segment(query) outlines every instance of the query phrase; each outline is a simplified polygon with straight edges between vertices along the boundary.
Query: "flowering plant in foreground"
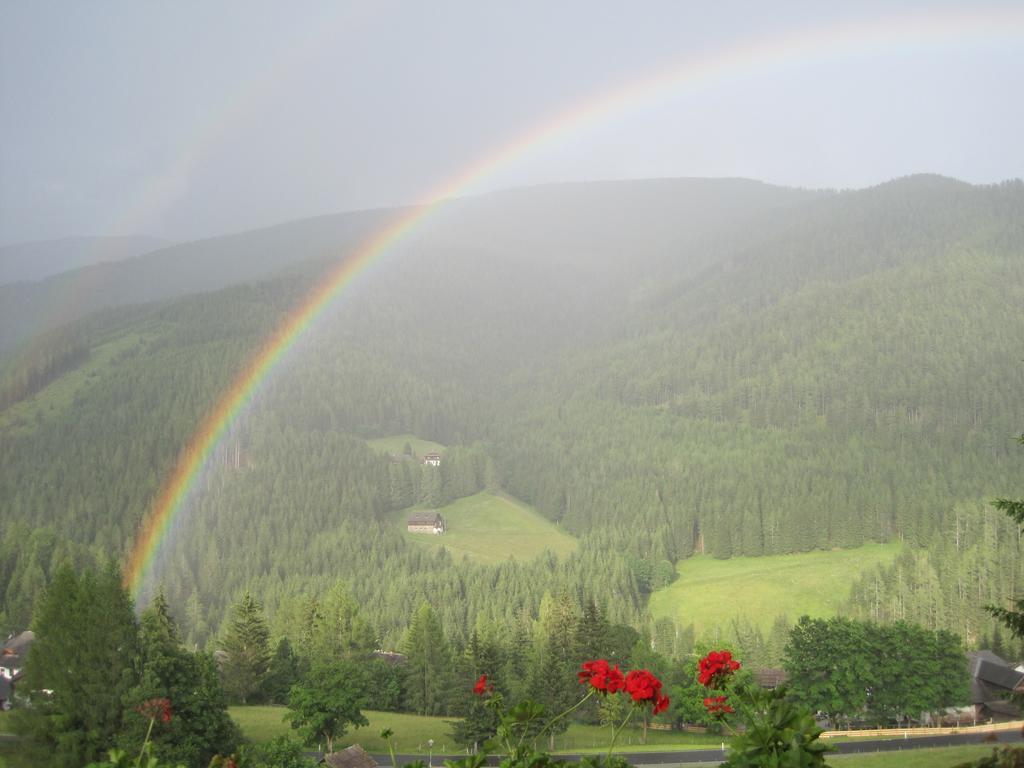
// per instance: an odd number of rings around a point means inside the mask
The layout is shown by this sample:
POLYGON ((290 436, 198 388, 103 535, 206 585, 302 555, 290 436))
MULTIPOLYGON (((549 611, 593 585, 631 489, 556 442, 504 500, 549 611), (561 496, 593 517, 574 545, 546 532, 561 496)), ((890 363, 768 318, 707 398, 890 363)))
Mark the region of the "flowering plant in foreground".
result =
MULTIPOLYGON (((472 689, 476 695, 488 697, 484 704, 498 712, 499 722, 496 736, 505 749, 506 755, 501 762, 502 768, 565 768, 576 763, 556 759, 536 749, 536 743, 551 731, 553 726, 595 696, 625 695, 631 699, 632 705, 624 720, 615 728, 607 754, 603 756, 586 756, 577 764, 589 768, 622 768, 629 764, 622 758, 613 756, 614 747, 620 733, 636 712, 649 707, 652 714, 657 714, 668 708, 669 700, 662 692, 662 682, 646 669, 633 670, 624 674, 617 665, 612 665, 605 659, 584 662, 578 674, 578 682, 586 687, 586 692, 574 705, 544 723, 545 714, 542 706, 532 701, 524 701, 505 711, 501 693, 495 692, 486 675, 481 675, 472 689)), ((487 751, 456 761, 446 761, 447 768, 481 768, 487 760, 487 751)))
MULTIPOLYGON (((133 763, 123 750, 115 749, 109 750, 109 761, 105 762, 91 763, 85 768, 128 768, 132 766, 136 768, 159 768, 159 761, 152 754, 152 745, 151 740, 154 724, 158 721, 164 724, 170 723, 172 716, 172 709, 170 700, 166 698, 153 698, 145 701, 135 708, 136 712, 149 720, 149 724, 143 744, 138 755, 133 763)), ((184 768, 182 765, 176 768, 184 768)))
POLYGON ((784 685, 769 691, 762 689, 750 682, 738 683, 734 676, 741 666, 728 651, 713 651, 699 661, 698 682, 709 690, 703 702, 709 714, 721 722, 732 734, 727 761, 723 765, 732 768, 742 768, 786 766, 825 766, 825 753, 832 748, 819 740, 822 731, 807 708, 798 707, 786 700, 784 685), (733 730, 727 718, 735 713, 745 726, 742 731, 733 730))

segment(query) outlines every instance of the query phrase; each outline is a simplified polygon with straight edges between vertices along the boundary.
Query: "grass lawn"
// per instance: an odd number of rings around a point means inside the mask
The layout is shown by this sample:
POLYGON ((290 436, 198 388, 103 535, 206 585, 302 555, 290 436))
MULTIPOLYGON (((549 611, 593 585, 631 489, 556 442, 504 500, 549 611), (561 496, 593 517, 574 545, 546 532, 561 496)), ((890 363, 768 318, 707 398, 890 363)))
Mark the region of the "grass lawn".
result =
POLYGON ((128 334, 99 345, 91 349, 88 359, 78 367, 61 375, 30 397, 14 404, 0 412, 0 429, 9 428, 16 434, 26 434, 35 430, 36 420, 43 421, 61 417, 73 404, 76 396, 83 393, 102 379, 98 374, 102 368, 111 364, 114 356, 135 346, 143 337, 137 334, 128 334))
POLYGON ((426 454, 433 451, 443 454, 446 446, 438 443, 422 439, 410 434, 405 434, 368 440, 367 444, 375 451, 391 455, 402 455, 405 444, 409 443, 416 457, 421 458, 426 454))
MULTIPOLYGON (((449 734, 451 729, 450 718, 430 717, 398 713, 363 711, 370 725, 351 731, 335 743, 345 747, 357 742, 370 752, 387 753, 387 744, 380 736, 381 729, 390 728, 394 733, 394 741, 399 752, 411 753, 422 751, 425 755, 428 751, 427 740, 434 739, 436 753, 458 749, 449 734)), ((279 706, 234 706, 229 709, 231 717, 238 723, 245 737, 256 743, 262 743, 282 734, 296 734, 284 720, 287 708, 279 706)))
MULTIPOLYGON (((364 711, 370 726, 352 730, 338 742, 342 746, 358 743, 369 752, 387 753, 387 744, 380 736, 381 729, 390 728, 393 732, 397 751, 401 753, 428 753, 428 739, 434 739, 434 754, 460 752, 450 735, 453 718, 419 716, 410 714, 364 711)), ((254 742, 262 743, 282 734, 295 733, 283 719, 288 709, 278 706, 236 706, 229 709, 231 717, 239 724, 245 737, 254 742)), ((628 729, 620 735, 619 745, 624 749, 656 751, 670 746, 681 749, 692 749, 718 745, 721 741, 718 737, 649 730, 647 747, 640 746, 640 729, 628 729)), ((556 737, 555 746, 558 751, 590 750, 608 747, 611 729, 597 726, 574 724, 566 732, 556 737)))
POLYGON ((814 617, 831 617, 848 598, 851 581, 867 569, 894 560, 900 550, 900 543, 866 545, 855 549, 826 551, 759 557, 740 557, 722 561, 703 554, 682 561, 677 565, 678 581, 650 595, 649 609, 654 618, 669 616, 682 628, 692 623, 698 637, 714 637, 716 627, 729 636, 731 619, 743 616, 767 634, 778 614, 786 614, 792 623, 805 614, 814 617))
MULTIPOLYGON (((458 562, 465 555, 478 562, 491 564, 506 561, 510 557, 529 561, 549 549, 560 558, 567 556, 577 548, 577 540, 546 519, 532 508, 513 498, 482 492, 459 500, 439 509, 446 522, 446 532, 442 535, 404 533, 407 540, 421 546, 438 548, 444 546, 458 562)), ((395 524, 404 528, 408 514, 408 510, 394 514, 395 524)))
POLYGON ((26 750, 16 743, 4 742, 0 742, 0 768, 37 768, 42 764, 31 755, 26 754, 26 750))
POLYGON ((992 750, 992 745, 966 745, 962 746, 931 748, 852 755, 831 755, 827 760, 828 765, 838 768, 950 768, 955 765, 989 755, 992 750))
POLYGON ((0 710, 0 733, 11 733, 12 729, 10 723, 11 714, 8 711, 0 710))

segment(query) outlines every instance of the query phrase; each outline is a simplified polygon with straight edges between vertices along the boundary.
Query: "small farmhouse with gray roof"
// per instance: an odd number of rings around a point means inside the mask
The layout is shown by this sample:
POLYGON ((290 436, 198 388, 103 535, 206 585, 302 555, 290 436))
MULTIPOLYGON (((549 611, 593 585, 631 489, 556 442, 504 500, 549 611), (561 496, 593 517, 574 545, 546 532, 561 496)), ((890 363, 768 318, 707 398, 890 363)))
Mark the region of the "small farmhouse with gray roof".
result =
POLYGON ((34 639, 34 632, 26 631, 17 635, 13 635, 3 642, 0 652, 0 709, 9 709, 13 700, 15 686, 23 674, 26 655, 34 639))
POLYGON ((445 525, 444 520, 441 514, 435 510, 419 510, 410 515, 407 522, 407 530, 412 533, 421 533, 439 535, 445 533, 445 525))
POLYGON ((364 751, 360 745, 356 744, 338 752, 327 754, 321 758, 320 763, 333 768, 377 768, 378 764, 369 754, 364 751))
POLYGON ((974 704, 976 717, 980 719, 1009 720, 1018 718, 1021 712, 1020 707, 1011 700, 1014 694, 1024 694, 1024 663, 1014 665, 1007 662, 989 650, 982 650, 968 654, 970 662, 972 703, 974 704))

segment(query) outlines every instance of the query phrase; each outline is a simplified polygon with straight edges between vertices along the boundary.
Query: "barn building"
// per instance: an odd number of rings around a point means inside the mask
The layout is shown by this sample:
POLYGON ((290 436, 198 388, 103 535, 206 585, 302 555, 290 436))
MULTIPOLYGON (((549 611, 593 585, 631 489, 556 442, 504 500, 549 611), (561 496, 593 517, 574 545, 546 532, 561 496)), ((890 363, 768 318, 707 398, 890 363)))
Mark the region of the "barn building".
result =
POLYGON ((412 533, 421 533, 439 535, 445 533, 445 525, 443 517, 440 513, 435 510, 422 510, 413 513, 408 519, 407 524, 407 530, 412 533))

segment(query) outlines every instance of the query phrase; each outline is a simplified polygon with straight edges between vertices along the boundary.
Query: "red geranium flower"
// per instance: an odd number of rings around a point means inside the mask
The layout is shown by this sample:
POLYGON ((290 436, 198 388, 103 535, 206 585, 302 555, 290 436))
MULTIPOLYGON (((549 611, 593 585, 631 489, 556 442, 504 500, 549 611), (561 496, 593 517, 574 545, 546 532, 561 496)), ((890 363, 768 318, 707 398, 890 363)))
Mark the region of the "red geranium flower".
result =
POLYGON ((721 689, 728 678, 741 666, 739 662, 733 660, 729 651, 713 651, 699 661, 699 683, 704 686, 717 689, 721 689))
POLYGON ((659 695, 656 700, 652 710, 652 715, 656 715, 668 708, 670 701, 668 697, 659 695))
POLYGON ((703 704, 709 713, 716 716, 734 712, 733 708, 726 703, 728 697, 724 696, 718 696, 703 699, 703 704))
POLYGON ((584 662, 577 678, 581 684, 589 684, 600 692, 605 693, 615 693, 623 689, 625 685, 625 679, 618 666, 610 666, 606 659, 584 662))
POLYGON ((145 717, 154 720, 160 719, 164 723, 170 722, 172 716, 171 703, 168 698, 155 698, 144 701, 135 710, 145 717))
POLYGON ((662 682, 646 669, 630 671, 625 678, 625 690, 637 704, 648 703, 653 704, 653 713, 657 714, 667 708, 669 704, 669 699, 661 694, 662 682))
POLYGON ((476 695, 481 696, 485 693, 493 691, 493 686, 488 684, 487 676, 486 674, 482 674, 476 683, 473 690, 476 695))

